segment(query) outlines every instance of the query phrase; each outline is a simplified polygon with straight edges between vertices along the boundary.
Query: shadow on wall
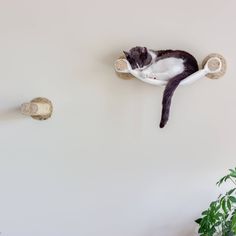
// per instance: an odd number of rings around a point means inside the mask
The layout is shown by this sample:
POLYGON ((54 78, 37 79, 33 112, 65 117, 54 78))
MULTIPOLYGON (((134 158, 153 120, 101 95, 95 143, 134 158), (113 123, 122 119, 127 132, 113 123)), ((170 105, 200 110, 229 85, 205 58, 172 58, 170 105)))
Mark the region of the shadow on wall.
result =
POLYGON ((19 106, 17 107, 13 107, 9 109, 4 110, 0 110, 0 121, 7 121, 16 120, 23 119, 26 117, 21 114, 20 108, 19 106))
POLYGON ((119 50, 119 52, 117 49, 116 51, 110 52, 111 53, 104 55, 101 59, 100 57, 100 62, 101 60, 102 64, 108 67, 113 69, 114 71, 114 63, 117 58, 122 55, 123 55, 123 52, 119 50))

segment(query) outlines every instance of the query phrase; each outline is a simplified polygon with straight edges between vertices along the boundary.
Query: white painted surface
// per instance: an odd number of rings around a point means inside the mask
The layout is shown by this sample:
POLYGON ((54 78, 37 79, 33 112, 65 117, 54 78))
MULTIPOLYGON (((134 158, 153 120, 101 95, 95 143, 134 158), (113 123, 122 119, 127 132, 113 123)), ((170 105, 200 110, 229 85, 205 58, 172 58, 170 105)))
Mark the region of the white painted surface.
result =
POLYGON ((215 184, 216 180, 225 173, 227 168, 235 166, 236 105, 236 55, 235 50, 236 34, 232 27, 235 17, 236 0, 165 1, 149 0, 144 3, 122 0, 118 2, 107 0, 93 1, 59 0, 0 0, 0 58, 1 68, 0 105, 1 157, 0 172, 0 230, 4 236, 122 236, 190 236, 195 235, 196 226, 193 221, 218 193, 215 184), (155 49, 183 49, 195 55, 200 61, 211 52, 218 52, 224 55, 228 62, 227 75, 222 79, 215 81, 206 79, 190 86, 178 89, 173 100, 171 117, 166 128, 162 130, 158 128, 161 109, 162 89, 134 80, 127 81, 119 79, 114 73, 113 64, 120 52, 136 45, 143 45, 155 49), (22 102, 28 101, 37 96, 48 97, 54 104, 54 113, 52 118, 47 121, 41 122, 26 117, 20 114, 18 108, 22 102))

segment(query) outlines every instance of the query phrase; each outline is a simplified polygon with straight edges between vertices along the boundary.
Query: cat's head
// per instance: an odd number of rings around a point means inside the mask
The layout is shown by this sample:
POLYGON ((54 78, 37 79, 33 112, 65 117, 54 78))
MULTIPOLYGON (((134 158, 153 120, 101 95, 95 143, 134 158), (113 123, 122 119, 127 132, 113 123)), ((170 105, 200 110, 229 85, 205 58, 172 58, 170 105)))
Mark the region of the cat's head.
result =
POLYGON ((137 68, 141 69, 150 64, 152 60, 152 58, 146 47, 138 47, 138 46, 133 48, 128 52, 124 51, 125 56, 128 61, 130 64, 133 70, 137 68))

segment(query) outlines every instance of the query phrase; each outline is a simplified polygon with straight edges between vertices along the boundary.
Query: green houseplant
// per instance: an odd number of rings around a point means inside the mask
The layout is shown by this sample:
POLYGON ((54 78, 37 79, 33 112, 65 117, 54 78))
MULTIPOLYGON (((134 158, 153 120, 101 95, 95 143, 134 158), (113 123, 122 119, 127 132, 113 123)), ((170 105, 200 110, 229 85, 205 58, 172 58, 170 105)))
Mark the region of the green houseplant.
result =
POLYGON ((234 169, 230 169, 228 174, 220 179, 217 183, 218 186, 221 186, 224 182, 230 181, 235 187, 231 189, 224 194, 221 194, 218 199, 210 203, 210 205, 208 209, 202 212, 201 218, 200 218, 195 221, 199 226, 198 232, 200 236, 213 236, 217 235, 222 236, 236 236, 236 172, 236 168, 234 169))

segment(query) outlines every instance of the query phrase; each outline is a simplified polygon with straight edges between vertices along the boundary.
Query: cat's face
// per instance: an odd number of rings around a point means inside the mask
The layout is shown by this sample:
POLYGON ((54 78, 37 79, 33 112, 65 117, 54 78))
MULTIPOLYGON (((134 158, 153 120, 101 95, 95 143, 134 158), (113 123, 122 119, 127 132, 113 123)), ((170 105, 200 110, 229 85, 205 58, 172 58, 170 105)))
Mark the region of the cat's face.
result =
POLYGON ((141 69, 150 64, 152 60, 152 58, 148 51, 146 47, 134 47, 128 52, 123 51, 126 57, 126 58, 130 64, 132 68, 133 69, 137 69, 137 68, 141 69))

